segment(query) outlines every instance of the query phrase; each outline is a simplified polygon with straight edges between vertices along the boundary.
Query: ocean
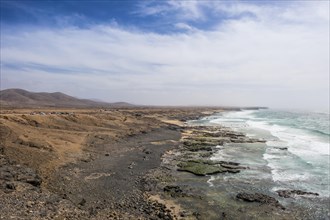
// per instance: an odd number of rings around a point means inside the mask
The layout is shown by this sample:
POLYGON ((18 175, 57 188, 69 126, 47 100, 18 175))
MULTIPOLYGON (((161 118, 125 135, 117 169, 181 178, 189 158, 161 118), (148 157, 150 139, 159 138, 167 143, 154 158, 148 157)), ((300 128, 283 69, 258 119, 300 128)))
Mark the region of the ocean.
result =
POLYGON ((330 137, 329 116, 328 112, 287 111, 281 110, 263 109, 261 110, 254 110, 232 111, 220 113, 210 116, 194 122, 198 124, 209 126, 219 125, 229 127, 236 131, 242 132, 251 137, 266 140, 265 144, 260 143, 244 144, 236 144, 232 143, 225 146, 218 146, 219 151, 210 158, 213 160, 222 160, 238 162, 249 168, 237 174, 233 175, 232 174, 211 176, 208 182, 211 187, 230 192, 248 191, 264 193, 278 198, 282 204, 306 208, 314 212, 313 216, 317 218, 329 218, 329 205, 330 181, 329 177, 330 159, 330 148, 329 141, 330 137), (315 198, 304 196, 294 199, 284 199, 277 196, 276 190, 299 190, 320 194, 315 198))

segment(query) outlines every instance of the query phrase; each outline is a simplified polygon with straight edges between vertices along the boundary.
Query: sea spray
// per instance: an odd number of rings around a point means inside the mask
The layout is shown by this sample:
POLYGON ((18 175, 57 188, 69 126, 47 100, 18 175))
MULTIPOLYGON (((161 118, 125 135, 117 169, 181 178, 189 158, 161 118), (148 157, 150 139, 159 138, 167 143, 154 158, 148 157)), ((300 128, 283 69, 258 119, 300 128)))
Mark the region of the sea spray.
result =
MULTIPOLYGON (((209 179, 208 184, 215 189, 225 183, 227 188, 232 187, 229 191, 255 191, 267 194, 277 195, 276 191, 284 189, 293 190, 301 190, 319 194, 319 196, 312 198, 305 196, 301 196, 295 200, 293 204, 297 204, 312 210, 320 217, 324 217, 329 216, 329 154, 329 114, 316 112, 288 111, 260 110, 248 110, 246 111, 234 111, 221 113, 202 119, 193 123, 208 126, 225 126, 239 132, 243 132, 249 136, 266 140, 266 144, 237 144, 231 143, 223 147, 210 158, 214 160, 225 160, 237 162, 250 168, 240 173, 233 175, 224 175, 220 174, 209 179)), ((282 203, 291 203, 286 199, 282 199, 282 203)))

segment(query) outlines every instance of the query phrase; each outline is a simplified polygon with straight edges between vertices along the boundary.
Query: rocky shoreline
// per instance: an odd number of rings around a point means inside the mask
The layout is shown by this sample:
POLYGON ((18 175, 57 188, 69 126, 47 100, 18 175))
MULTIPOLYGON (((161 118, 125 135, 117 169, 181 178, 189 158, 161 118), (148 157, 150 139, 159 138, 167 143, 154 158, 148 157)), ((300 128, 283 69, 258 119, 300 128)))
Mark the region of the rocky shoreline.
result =
MULTIPOLYGON (((294 199, 298 196, 308 196, 312 198, 317 198, 318 194, 301 190, 276 190, 277 196, 271 195, 254 191, 245 191, 229 192, 233 195, 229 198, 225 195, 219 197, 221 201, 232 205, 228 206, 223 206, 211 196, 208 196, 212 191, 207 183, 209 178, 214 175, 223 175, 227 176, 234 175, 250 168, 234 161, 214 160, 211 159, 212 155, 219 152, 233 144, 264 144, 266 141, 262 139, 251 138, 243 134, 221 126, 207 126, 193 125, 188 123, 181 127, 182 132, 182 136, 179 147, 166 155, 162 165, 171 170, 172 182, 163 183, 165 195, 167 194, 167 199, 173 199, 187 209, 183 217, 190 219, 275 219, 313 219, 315 215, 307 211, 302 207, 295 205, 294 199), (293 198, 290 204, 286 203, 283 205, 278 198, 293 198)), ((227 186, 223 186, 226 192, 227 186)))
MULTIPOLYGON (((284 219, 301 218, 300 211, 288 209, 278 201, 276 197, 256 192, 234 192, 230 198, 224 197, 219 202, 212 198, 208 180, 213 175, 236 175, 251 168, 234 161, 211 160, 212 155, 231 143, 264 144, 264 140, 252 138, 228 128, 219 126, 197 126, 185 122, 221 111, 224 109, 200 108, 172 109, 140 109, 96 111, 70 111, 66 114, 49 114, 35 115, 28 112, 5 113, 1 115, 0 176, 0 219, 205 219, 231 219, 244 218, 271 219, 275 218, 284 219), (60 145, 74 139, 77 135, 84 136, 84 140, 75 151, 64 149, 56 145, 60 137, 64 140, 60 145), (55 142, 45 136, 40 143, 38 136, 29 136, 35 130, 37 134, 42 133, 55 135, 57 131, 61 136, 55 136, 55 142), (17 124, 27 128, 20 133, 16 129, 17 124), (62 131, 66 131, 69 136, 65 137, 62 131), (43 147, 44 142, 48 143, 48 148, 43 147), (48 160, 41 160, 40 155, 48 160)), ((292 198, 298 196, 318 196, 310 192, 283 190, 277 192, 280 198, 292 198)))
MULTIPOLYGON (((264 143, 264 140, 251 138, 239 132, 235 132, 228 128, 217 126, 215 127, 186 125, 181 128, 183 132, 179 147, 166 155, 162 165, 167 167, 171 172, 173 182, 163 183, 165 194, 169 194, 167 198, 177 200, 179 204, 184 204, 185 207, 188 207, 181 217, 192 219, 230 219, 235 216, 231 215, 230 210, 226 210, 209 200, 204 191, 197 188, 201 186, 191 187, 191 181, 199 181, 193 177, 188 177, 190 181, 190 186, 184 185, 188 182, 185 181, 186 175, 181 176, 180 172, 186 172, 195 175, 196 177, 206 177, 212 175, 226 173, 230 173, 234 175, 242 170, 249 169, 249 167, 244 167, 239 163, 231 161, 215 161, 210 159, 213 154, 218 151, 220 146, 224 146, 227 143, 264 143)), ((276 199, 262 194, 237 193, 236 199, 247 202, 254 202, 268 206, 263 210, 281 209, 276 211, 284 209, 276 199)), ((204 184, 207 180, 204 178, 204 184)), ((259 211, 262 208, 258 207, 259 211)))

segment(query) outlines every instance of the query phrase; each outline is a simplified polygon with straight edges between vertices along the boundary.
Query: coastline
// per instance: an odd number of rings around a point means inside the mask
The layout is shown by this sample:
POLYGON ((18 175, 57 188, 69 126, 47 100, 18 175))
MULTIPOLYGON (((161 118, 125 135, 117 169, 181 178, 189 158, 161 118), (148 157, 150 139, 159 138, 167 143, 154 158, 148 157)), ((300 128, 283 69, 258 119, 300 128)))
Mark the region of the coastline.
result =
POLYGON ((245 171, 250 168, 237 162, 211 160, 213 155, 232 144, 251 144, 264 145, 264 140, 249 137, 244 134, 222 126, 205 126, 195 125, 186 122, 227 110, 229 109, 213 108, 160 108, 140 109, 80 110, 75 109, 56 111, 60 114, 49 114, 55 110, 40 110, 35 114, 30 110, 17 110, 13 113, 7 111, 1 114, 1 140, 5 140, 1 145, 0 194, 1 218, 46 219, 215 219, 235 219, 242 218, 265 219, 294 219, 309 218, 308 213, 297 206, 279 203, 279 197, 255 191, 235 191, 235 183, 239 187, 240 182, 223 181, 218 187, 210 187, 210 178, 215 175, 227 178, 245 171), (40 140, 47 142, 50 146, 46 147, 40 140), (23 130, 19 130, 17 126, 21 126, 23 130), (67 148, 62 147, 67 142, 67 148))
MULTIPOLYGON (((193 190, 195 195, 199 195, 198 199, 189 198, 190 202, 185 198, 178 197, 177 199, 194 211, 191 215, 197 216, 197 219, 245 219, 327 219, 329 216, 329 197, 326 195, 320 195, 312 191, 307 191, 295 188, 288 188, 279 184, 275 183, 271 176, 271 171, 263 159, 266 148, 266 139, 260 139, 218 124, 210 125, 203 119, 192 123, 188 123, 185 129, 186 136, 181 139, 181 146, 176 153, 174 151, 167 161, 172 161, 169 166, 173 169, 176 181, 172 187, 179 186, 181 191, 189 190, 193 190), (247 162, 250 154, 254 155, 254 160, 250 167, 247 162), (230 152, 233 157, 224 157, 220 154, 225 154, 230 152), (262 162, 256 162, 257 158, 261 158, 262 162), (186 171, 189 173, 174 172, 176 171, 186 171), (274 189, 273 185, 277 185, 277 189, 274 189)), ((285 151, 285 148, 277 150, 285 151)))
POLYGON ((153 171, 161 173, 166 179, 166 172, 159 171, 162 155, 167 151, 177 147, 180 139, 180 126, 173 124, 174 121, 179 123, 199 117, 222 109, 206 108, 140 108, 136 109, 126 108, 124 109, 107 109, 103 110, 73 109, 18 109, 2 111, 0 116, 1 144, 0 195, 1 219, 19 218, 24 219, 102 219, 106 218, 115 219, 171 219, 176 218, 172 211, 160 203, 149 198, 156 183, 148 180, 154 175, 153 171))

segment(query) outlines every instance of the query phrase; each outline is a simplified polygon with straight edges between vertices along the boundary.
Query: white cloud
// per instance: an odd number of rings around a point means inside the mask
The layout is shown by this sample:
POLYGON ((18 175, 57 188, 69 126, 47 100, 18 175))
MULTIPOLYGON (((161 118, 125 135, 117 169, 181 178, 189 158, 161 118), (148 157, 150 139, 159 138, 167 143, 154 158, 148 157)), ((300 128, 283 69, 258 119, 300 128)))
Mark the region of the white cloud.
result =
MULTIPOLYGON (((1 32, 2 78, 2 87, 20 87, 32 90, 63 91, 80 97, 101 98, 110 101, 126 101, 147 104, 177 104, 262 105, 284 107, 292 107, 292 103, 297 107, 305 108, 311 105, 327 108, 329 97, 329 12, 325 12, 318 4, 297 4, 297 7, 287 7, 281 15, 275 6, 260 6, 243 3, 227 8, 217 8, 237 15, 244 11, 251 11, 258 19, 245 17, 220 22, 213 31, 199 30, 186 23, 180 22, 175 23, 178 28, 195 31, 184 33, 169 34, 145 33, 140 31, 124 29, 117 25, 100 25, 85 29, 71 27, 51 29, 27 30, 17 30, 13 33, 6 31, 1 32), (298 19, 294 19, 301 13, 298 19)), ((196 11, 191 16, 203 18, 197 5, 187 5, 171 2, 178 7, 184 7, 186 11, 196 11)))
POLYGON ((169 1, 169 4, 172 9, 179 11, 178 15, 179 15, 180 18, 188 20, 203 19, 205 18, 205 16, 202 10, 201 6, 202 6, 201 1, 169 1))
POLYGON ((168 1, 141 1, 138 10, 134 12, 143 16, 151 16, 149 15, 158 16, 166 16, 170 15, 175 16, 176 19, 185 20, 189 20, 204 19, 205 17, 204 13, 201 6, 203 6, 205 2, 199 1, 181 1, 172 0, 168 1))
POLYGON ((191 31, 195 30, 197 29, 185 23, 179 22, 181 23, 177 23, 176 22, 175 27, 180 30, 191 31))

